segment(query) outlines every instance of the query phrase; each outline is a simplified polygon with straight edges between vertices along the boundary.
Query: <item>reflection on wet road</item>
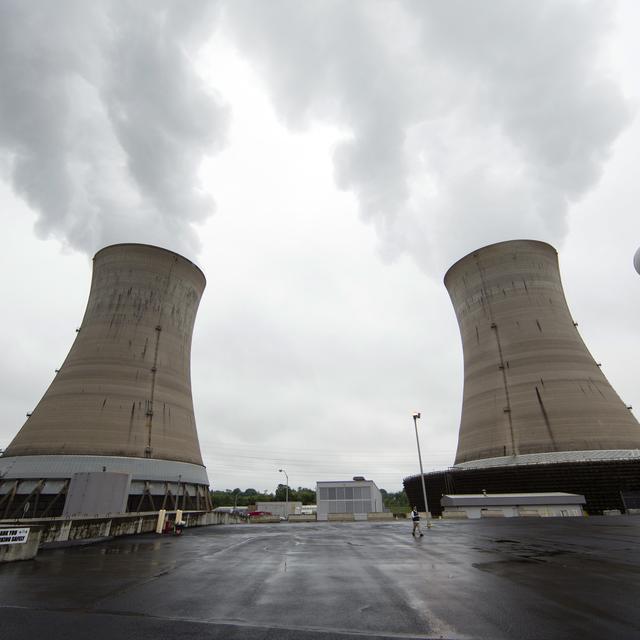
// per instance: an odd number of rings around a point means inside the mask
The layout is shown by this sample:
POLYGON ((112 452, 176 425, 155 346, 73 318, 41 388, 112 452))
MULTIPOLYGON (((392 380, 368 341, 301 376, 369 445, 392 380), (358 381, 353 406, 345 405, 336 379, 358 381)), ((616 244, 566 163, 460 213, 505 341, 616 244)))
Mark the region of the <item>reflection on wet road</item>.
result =
POLYGON ((314 523, 223 526, 186 530, 182 537, 137 536, 89 546, 42 551, 34 561, 0 565, 0 615, 2 640, 32 638, 118 638, 259 638, 346 638, 351 636, 385 638, 640 638, 640 614, 637 603, 640 592, 640 517, 619 517, 438 522, 422 539, 411 538, 409 523, 314 523))

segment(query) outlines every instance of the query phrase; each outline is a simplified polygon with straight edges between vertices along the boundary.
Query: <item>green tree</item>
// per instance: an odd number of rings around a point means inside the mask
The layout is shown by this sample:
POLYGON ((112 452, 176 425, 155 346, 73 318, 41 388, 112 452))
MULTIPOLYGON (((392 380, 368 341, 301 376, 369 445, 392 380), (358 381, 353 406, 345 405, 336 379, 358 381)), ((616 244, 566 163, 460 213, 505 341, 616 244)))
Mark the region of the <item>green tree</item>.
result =
POLYGON ((220 506, 248 506, 254 504, 258 501, 272 501, 274 498, 273 494, 261 493, 252 488, 243 491, 240 487, 235 489, 215 490, 211 492, 212 501, 214 508, 220 506))
POLYGON ((395 513, 407 513, 410 509, 408 498, 404 491, 395 492, 390 493, 383 489, 380 489, 383 499, 383 504, 391 511, 395 513))
MULTIPOLYGON (((288 490, 288 500, 291 502, 298 501, 305 505, 310 504, 315 504, 316 498, 316 493, 311 489, 300 487, 296 489, 289 487, 288 490)), ((286 489, 286 485, 282 484, 279 484, 275 493, 275 500, 284 502, 287 494, 286 489)))
POLYGON ((311 489, 299 487, 297 491, 297 499, 302 502, 303 505, 316 504, 316 492, 311 489))
MULTIPOLYGON (((287 489, 286 485, 282 484, 278 484, 275 493, 275 501, 280 502, 284 502, 286 498, 287 494, 287 489)), ((297 498, 293 497, 294 493, 290 487, 288 493, 288 497, 289 501, 293 501, 297 498)))
POLYGON ((211 492, 212 501, 214 507, 223 506, 233 506, 233 495, 231 490, 225 490, 223 491, 217 490, 211 492))
MULTIPOLYGON (((285 501, 286 493, 286 484, 279 484, 274 494, 266 491, 260 492, 253 488, 248 488, 244 490, 239 488, 220 490, 215 490, 211 492, 212 500, 214 507, 223 506, 247 506, 252 505, 258 502, 285 501)), ((299 486, 296 490, 289 486, 288 491, 288 498, 290 502, 299 501, 306 505, 316 503, 316 494, 314 490, 299 486)))

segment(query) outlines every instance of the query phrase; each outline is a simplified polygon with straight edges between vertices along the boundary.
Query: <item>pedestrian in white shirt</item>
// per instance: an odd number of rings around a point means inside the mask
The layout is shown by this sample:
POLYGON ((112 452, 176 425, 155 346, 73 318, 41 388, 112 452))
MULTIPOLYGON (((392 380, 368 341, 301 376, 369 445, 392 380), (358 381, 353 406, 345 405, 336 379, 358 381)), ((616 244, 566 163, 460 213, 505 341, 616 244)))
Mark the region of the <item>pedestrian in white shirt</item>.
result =
POLYGON ((414 505, 411 515, 413 523, 412 535, 415 537, 417 532, 421 538, 423 534, 421 530, 420 523, 420 516, 416 505, 415 507, 414 505))

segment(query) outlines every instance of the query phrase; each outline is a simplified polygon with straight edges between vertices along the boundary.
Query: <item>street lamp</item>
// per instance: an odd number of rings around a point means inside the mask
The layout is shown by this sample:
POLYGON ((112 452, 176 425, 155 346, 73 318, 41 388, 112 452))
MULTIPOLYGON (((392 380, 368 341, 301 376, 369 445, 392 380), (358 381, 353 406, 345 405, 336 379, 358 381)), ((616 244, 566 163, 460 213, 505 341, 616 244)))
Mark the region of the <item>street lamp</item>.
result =
POLYGON ((285 514, 288 521, 288 514, 289 516, 288 509, 288 476, 287 472, 283 469, 279 469, 279 473, 280 472, 284 474, 286 479, 285 496, 285 514))
POLYGON ((417 448, 419 461, 420 471, 420 475, 422 487, 424 503, 427 521, 427 527, 430 528, 431 524, 429 520, 429 510, 426 491, 421 455, 418 432, 417 427, 417 421, 421 416, 420 412, 413 413, 413 418, 416 436, 417 448))

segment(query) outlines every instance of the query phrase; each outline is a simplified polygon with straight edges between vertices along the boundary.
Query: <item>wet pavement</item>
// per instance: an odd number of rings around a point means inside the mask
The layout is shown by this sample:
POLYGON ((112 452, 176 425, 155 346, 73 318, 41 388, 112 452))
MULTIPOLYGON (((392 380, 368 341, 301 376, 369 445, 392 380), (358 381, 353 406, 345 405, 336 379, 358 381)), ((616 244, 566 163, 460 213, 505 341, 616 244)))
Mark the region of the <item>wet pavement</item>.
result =
POLYGON ((182 537, 148 535, 123 538, 90 546, 41 551, 36 560, 0 565, 0 639, 5 640, 43 638, 47 640, 160 639, 164 638, 326 640, 360 637, 385 638, 504 638, 541 639, 640 638, 640 516, 555 519, 502 519, 460 522, 437 521, 422 539, 411 538, 409 522, 369 523, 313 523, 218 526, 186 530, 182 537))

